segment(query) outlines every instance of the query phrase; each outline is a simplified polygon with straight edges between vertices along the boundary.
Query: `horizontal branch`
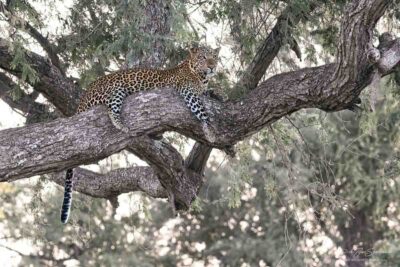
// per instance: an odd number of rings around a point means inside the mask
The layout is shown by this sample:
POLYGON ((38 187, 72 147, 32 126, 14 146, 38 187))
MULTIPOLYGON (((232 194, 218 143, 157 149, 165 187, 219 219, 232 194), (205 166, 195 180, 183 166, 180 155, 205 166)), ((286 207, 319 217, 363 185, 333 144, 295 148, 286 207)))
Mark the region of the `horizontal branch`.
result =
MULTIPOLYGON (((156 160, 157 168, 152 167, 152 175, 158 177, 160 181, 168 184, 175 197, 178 208, 187 209, 203 183, 202 176, 183 167, 183 160, 177 151, 162 141, 152 140, 144 136, 139 137, 140 133, 135 133, 136 139, 117 130, 110 122, 104 107, 97 107, 87 113, 68 118, 58 119, 49 123, 40 123, 18 128, 5 130, 0 132, 0 154, 1 160, 0 182, 13 180, 40 174, 59 171, 84 164, 92 163, 126 148, 133 148, 137 150, 139 155, 144 156, 147 161, 156 160), (162 159, 168 166, 162 165, 162 159), (163 174, 159 171, 169 171, 163 174)), ((83 180, 88 183, 93 179, 89 176, 83 180)), ((143 175, 142 179, 148 177, 143 175)), ((112 194, 117 193, 113 190, 112 194)))
MULTIPOLYGON (((141 191, 154 198, 167 198, 167 193, 165 189, 161 184, 156 174, 151 167, 144 167, 121 168, 104 174, 97 173, 85 169, 79 168, 74 168, 74 190, 76 191, 93 197, 100 198, 112 199, 120 194, 135 191, 141 191)), ((50 179, 62 186, 64 186, 65 178, 65 172, 61 172, 50 175, 50 179)))
MULTIPOLYGON (((126 168, 121 168, 102 174, 81 168, 74 168, 74 190, 83 194, 98 198, 103 198, 111 200, 121 194, 136 191, 141 191, 154 198, 168 198, 169 194, 165 187, 160 180, 159 174, 153 167, 141 166, 126 168)), ((191 203, 201 187, 203 183, 202 177, 190 171, 185 174, 189 177, 178 176, 173 186, 173 191, 176 202, 176 208, 185 210, 189 208, 191 203)), ((57 172, 49 175, 49 179, 64 187, 65 179, 65 172, 57 172)))

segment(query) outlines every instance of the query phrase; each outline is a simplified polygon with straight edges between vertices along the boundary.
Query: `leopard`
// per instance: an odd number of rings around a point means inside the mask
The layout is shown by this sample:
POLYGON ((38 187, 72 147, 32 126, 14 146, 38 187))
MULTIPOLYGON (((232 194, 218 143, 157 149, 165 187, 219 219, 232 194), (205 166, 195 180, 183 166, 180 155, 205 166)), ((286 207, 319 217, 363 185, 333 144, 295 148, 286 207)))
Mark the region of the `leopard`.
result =
MULTIPOLYGON (((209 46, 190 47, 188 55, 182 62, 171 68, 164 69, 150 68, 135 68, 117 71, 101 77, 89 84, 78 105, 77 113, 82 113, 97 105, 105 105, 110 119, 115 128, 125 133, 129 133, 129 128, 125 126, 121 118, 121 111, 125 101, 128 96, 141 91, 145 91, 160 88, 168 88, 173 87, 183 99, 186 105, 198 120, 206 125, 210 123, 209 117, 199 96, 207 91, 210 78, 215 77, 220 48, 213 49, 209 46)), ((72 202, 73 180, 73 169, 67 169, 65 179, 64 194, 63 203, 61 209, 61 222, 65 225, 68 221, 72 202)))

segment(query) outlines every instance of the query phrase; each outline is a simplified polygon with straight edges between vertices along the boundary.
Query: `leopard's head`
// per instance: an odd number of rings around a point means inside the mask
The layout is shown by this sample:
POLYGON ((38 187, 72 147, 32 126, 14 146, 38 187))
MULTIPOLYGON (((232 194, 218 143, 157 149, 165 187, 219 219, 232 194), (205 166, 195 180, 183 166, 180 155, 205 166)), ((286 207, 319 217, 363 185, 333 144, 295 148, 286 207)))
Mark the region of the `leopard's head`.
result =
POLYGON ((189 64, 193 71, 207 78, 211 77, 215 75, 216 68, 218 60, 218 56, 220 48, 215 49, 205 46, 200 47, 190 48, 190 54, 188 58, 189 64))

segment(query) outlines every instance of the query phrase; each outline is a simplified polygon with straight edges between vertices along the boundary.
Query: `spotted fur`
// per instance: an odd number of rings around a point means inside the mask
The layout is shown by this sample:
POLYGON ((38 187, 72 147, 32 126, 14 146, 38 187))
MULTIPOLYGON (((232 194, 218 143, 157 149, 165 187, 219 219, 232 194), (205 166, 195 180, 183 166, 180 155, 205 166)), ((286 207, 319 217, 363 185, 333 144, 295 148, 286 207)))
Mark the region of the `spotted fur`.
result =
MULTIPOLYGON (((107 106, 109 116, 114 126, 124 132, 128 132, 128 128, 123 124, 120 116, 123 103, 126 97, 136 92, 158 88, 167 87, 174 87, 178 91, 193 114, 201 121, 205 123, 209 123, 209 118, 199 97, 207 88, 209 79, 214 75, 218 59, 219 49, 212 49, 208 47, 191 48, 188 57, 181 63, 173 68, 164 70, 158 69, 147 69, 139 68, 119 71, 99 78, 89 85, 78 107, 78 112, 83 112, 96 105, 103 104, 107 106)), ((64 199, 61 212, 61 220, 64 224, 68 220, 72 197, 72 169, 68 169, 66 177, 64 199)))

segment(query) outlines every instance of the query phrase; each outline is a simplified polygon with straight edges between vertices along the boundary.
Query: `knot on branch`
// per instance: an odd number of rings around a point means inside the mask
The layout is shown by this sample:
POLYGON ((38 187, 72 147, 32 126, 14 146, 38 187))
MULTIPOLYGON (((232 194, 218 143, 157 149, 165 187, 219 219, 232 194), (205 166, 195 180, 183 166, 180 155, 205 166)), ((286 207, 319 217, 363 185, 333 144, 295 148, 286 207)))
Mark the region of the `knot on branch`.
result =
POLYGON ((391 71, 397 66, 399 65, 400 61, 400 38, 394 39, 392 35, 389 33, 385 33, 380 36, 379 41, 380 39, 380 43, 378 47, 380 51, 381 55, 381 57, 378 63, 378 68, 381 74, 387 74, 391 71))
POLYGON ((367 54, 367 58, 370 63, 373 64, 377 63, 380 60, 381 56, 380 52, 377 48, 373 47, 369 49, 368 48, 367 54))
POLYGON ((379 36, 379 42, 378 49, 382 52, 383 52, 386 50, 384 49, 389 47, 391 42, 394 40, 394 36, 390 33, 386 32, 379 36))

